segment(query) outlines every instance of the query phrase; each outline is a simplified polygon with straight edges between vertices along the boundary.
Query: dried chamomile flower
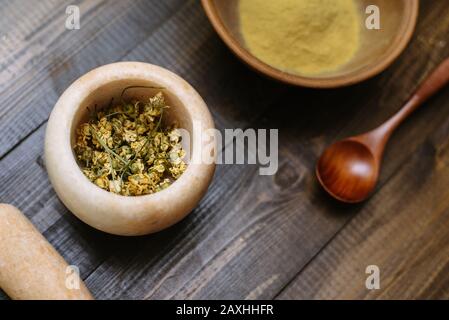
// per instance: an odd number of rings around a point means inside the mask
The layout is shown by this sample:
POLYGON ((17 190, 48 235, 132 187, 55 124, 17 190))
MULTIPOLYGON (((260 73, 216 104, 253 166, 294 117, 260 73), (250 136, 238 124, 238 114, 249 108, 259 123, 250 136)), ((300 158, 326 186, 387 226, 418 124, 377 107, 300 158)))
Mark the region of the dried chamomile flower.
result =
POLYGON ((138 159, 134 161, 133 161, 131 165, 130 164, 130 169, 132 173, 143 173, 145 169, 144 163, 143 163, 142 159, 138 159))
POLYGON ((170 185, 170 179, 166 179, 168 178, 165 179, 159 183, 157 187, 157 191, 160 191, 166 188, 170 185))
POLYGON ((107 176, 103 176, 96 178, 94 182, 96 185, 103 189, 108 189, 109 187, 109 178, 108 180, 107 176))
POLYGON ((160 191, 168 187, 172 182, 180 177, 187 167, 184 161, 185 153, 181 145, 182 137, 175 125, 163 128, 162 123, 163 112, 167 107, 163 93, 159 92, 147 101, 132 101, 119 104, 111 105, 102 111, 96 112, 91 121, 81 124, 77 130, 77 137, 74 152, 84 174, 87 178, 102 189, 118 194, 129 196, 145 195, 160 191))
POLYGON ((120 178, 119 180, 115 180, 109 181, 109 191, 116 193, 120 193, 121 191, 121 186, 122 184, 120 178))

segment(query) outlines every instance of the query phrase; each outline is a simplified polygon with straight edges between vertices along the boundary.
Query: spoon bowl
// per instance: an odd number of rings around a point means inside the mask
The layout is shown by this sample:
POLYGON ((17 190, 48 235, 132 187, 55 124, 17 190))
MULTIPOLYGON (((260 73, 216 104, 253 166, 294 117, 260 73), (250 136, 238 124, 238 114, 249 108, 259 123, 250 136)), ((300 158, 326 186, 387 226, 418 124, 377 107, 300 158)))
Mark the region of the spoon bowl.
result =
POLYGON ((379 174, 382 157, 385 147, 391 135, 398 126, 414 111, 449 82, 449 57, 440 64, 420 86, 404 106, 394 115, 384 123, 375 129, 366 133, 337 142, 326 149, 317 163, 316 172, 317 177, 320 183, 329 194, 340 201, 351 203, 361 202, 367 198, 375 188, 379 174))
POLYGON ((328 193, 341 201, 352 203, 361 201, 367 198, 375 187, 379 171, 379 164, 372 152, 365 145, 358 141, 351 139, 347 139, 335 143, 328 148, 322 155, 317 163, 316 172, 318 179, 328 193))

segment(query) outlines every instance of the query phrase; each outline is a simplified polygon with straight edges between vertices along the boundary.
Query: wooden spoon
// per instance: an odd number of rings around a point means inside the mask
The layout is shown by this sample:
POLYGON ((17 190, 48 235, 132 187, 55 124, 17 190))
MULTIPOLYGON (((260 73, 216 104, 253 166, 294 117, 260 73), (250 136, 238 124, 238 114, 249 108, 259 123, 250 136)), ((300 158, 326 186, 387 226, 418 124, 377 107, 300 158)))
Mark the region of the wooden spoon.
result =
POLYGON ((378 179, 382 157, 386 145, 391 135, 401 122, 405 119, 425 101, 432 96, 448 83, 449 79, 449 57, 442 62, 422 84, 401 110, 384 123, 372 131, 337 142, 327 148, 321 156, 316 167, 316 174, 320 183, 328 193, 338 200, 349 203, 356 203, 365 200, 375 188, 378 179))

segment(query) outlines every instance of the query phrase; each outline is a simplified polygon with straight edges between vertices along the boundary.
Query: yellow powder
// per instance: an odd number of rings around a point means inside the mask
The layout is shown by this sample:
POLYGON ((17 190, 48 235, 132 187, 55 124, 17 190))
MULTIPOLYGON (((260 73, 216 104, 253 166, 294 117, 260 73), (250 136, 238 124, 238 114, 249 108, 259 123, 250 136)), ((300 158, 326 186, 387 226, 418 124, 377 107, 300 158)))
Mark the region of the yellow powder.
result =
POLYGON ((256 57, 268 64, 282 70, 305 75, 313 75, 333 71, 345 64, 353 57, 359 46, 359 33, 360 23, 357 7, 353 0, 239 0, 240 23, 241 31, 247 47, 256 57))

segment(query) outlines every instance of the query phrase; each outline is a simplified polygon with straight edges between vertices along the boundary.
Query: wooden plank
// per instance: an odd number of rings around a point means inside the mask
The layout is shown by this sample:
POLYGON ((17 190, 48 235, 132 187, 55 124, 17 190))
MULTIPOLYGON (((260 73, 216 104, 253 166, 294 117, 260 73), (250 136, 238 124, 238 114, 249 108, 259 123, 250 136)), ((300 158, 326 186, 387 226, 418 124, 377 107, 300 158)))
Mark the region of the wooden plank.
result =
POLYGON ((291 284, 279 295, 279 299, 445 299, 449 298, 449 279, 448 275, 449 257, 449 188, 449 119, 446 114, 444 125, 424 143, 372 200, 307 267, 303 269, 291 284), (380 290, 367 290, 365 286, 366 277, 365 270, 368 265, 377 265, 380 269, 380 290))
MULTIPOLYGON (((88 2, 93 8, 82 8, 82 12, 87 11, 83 20, 83 27, 77 31, 64 30, 42 44, 49 30, 64 23, 62 18, 51 23, 27 41, 28 46, 14 54, 15 60, 11 61, 7 69, 0 73, 0 81, 4 84, 0 102, 7 107, 0 109, 0 132, 5 132, 0 137, 0 158, 19 142, 45 121, 58 97, 69 84, 85 72, 99 65, 120 60, 137 60, 155 63, 171 69, 193 82, 198 89, 216 85, 215 95, 206 96, 208 103, 220 108, 228 110, 220 113, 227 118, 237 119, 249 109, 228 106, 238 100, 248 100, 248 104, 253 104, 262 93, 265 97, 263 104, 259 104, 259 110, 276 97, 275 92, 281 91, 282 86, 255 75, 235 60, 214 34, 198 2, 186 2, 171 23, 163 23, 183 1, 174 1, 156 2, 157 6, 144 1, 128 3, 116 2, 103 8, 103 3, 95 4, 88 2), (214 78, 218 79, 232 75, 240 81, 229 80, 226 82, 210 81, 210 73, 206 73, 205 64, 223 74, 214 74, 214 78), (226 69, 219 65, 222 58, 231 61, 226 69), (149 38, 135 50, 131 50, 145 37, 149 38), (193 39, 189 38, 192 32, 198 36, 193 39), (33 45, 36 41, 40 45, 37 50, 33 45), (198 72, 202 72, 202 77, 198 77, 198 72), (247 88, 248 83, 252 83, 251 88, 247 88), (77 45, 76 50, 71 47, 77 45)), ((215 112, 218 122, 221 117, 215 112)))
MULTIPOLYGON (((65 6, 54 8, 47 6, 40 9, 39 4, 35 4, 36 12, 45 11, 50 20, 42 19, 43 24, 36 30, 31 31, 26 18, 23 23, 18 25, 19 35, 22 40, 2 63, 0 71, 0 102, 1 106, 0 115, 0 158, 4 155, 16 144, 26 137, 46 120, 58 97, 69 84, 82 74, 97 66, 118 60, 154 31, 157 27, 177 10, 184 2, 180 0, 150 2, 146 1, 83 1, 79 3, 82 27, 78 30, 65 30, 65 6)), ((25 2, 15 2, 19 13, 28 10, 31 22, 35 21, 32 15, 35 10, 29 10, 29 5, 25 2)))
MULTIPOLYGON (((446 91, 422 108, 414 117, 403 125, 391 141, 384 161, 385 165, 381 178, 381 184, 385 182, 385 177, 391 176, 395 172, 399 170, 407 162, 415 147, 417 140, 421 143, 426 141, 428 135, 442 125, 447 117, 447 89, 446 91), (399 158, 403 160, 397 162, 402 165, 397 165, 391 166, 391 162, 395 162, 399 158), (421 124, 416 125, 417 121, 421 124)), ((446 33, 442 32, 443 28, 447 30, 448 24, 447 13, 444 7, 436 8, 430 8, 426 6, 422 6, 420 22, 418 26, 417 35, 408 52, 415 52, 417 61, 427 56, 429 63, 433 64, 440 59, 449 55, 447 44, 448 39, 446 33), (442 23, 437 26, 432 28, 432 23, 437 20, 442 23), (438 26, 442 26, 440 30, 438 26)), ((302 274, 313 274, 312 267, 317 265, 317 269, 321 269, 320 262, 312 263, 307 267, 307 271, 300 271, 298 278, 278 297, 283 298, 293 298, 330 297, 329 292, 325 292, 328 288, 323 287, 323 293, 317 292, 313 292, 313 286, 306 290, 306 286, 307 276, 302 274)), ((416 70, 416 77, 410 77, 416 84, 422 77, 418 76, 419 72, 423 74, 429 71, 419 71, 422 66, 416 70)), ((408 66, 404 65, 404 71, 409 74, 410 70, 414 70, 411 64, 408 66)), ((395 85, 392 81, 387 85, 395 85)), ((331 294, 337 296, 336 291, 331 294)), ((311 275, 309 281, 313 281, 311 275)), ((418 169, 415 173, 420 174, 418 169)), ((384 87, 383 90, 387 89, 389 87, 384 87)), ((333 251, 329 254, 336 254, 333 251)), ((428 65, 424 67, 428 69, 428 65)))
POLYGON ((58 15, 64 14, 66 6, 71 3, 67 1, 43 0, 34 6, 23 1, 2 1, 1 8, 2 18, 0 22, 1 37, 0 54, 0 70, 3 72, 6 68, 12 75, 15 69, 9 68, 14 62, 14 57, 19 52, 27 45, 27 41, 32 33, 43 25, 46 25, 58 15))
POLYGON ((173 71, 191 83, 202 96, 212 112, 216 125, 220 129, 238 127, 247 127, 249 119, 253 119, 270 105, 282 93, 292 91, 278 83, 260 76, 242 65, 228 50, 213 31, 199 3, 190 1, 181 10, 121 60, 136 61, 142 61, 159 65, 173 71))
MULTIPOLYGON (((205 81, 209 68, 220 66, 226 71, 218 70, 215 82, 209 81, 209 85, 202 88, 211 93, 205 97, 214 104, 210 107, 214 110, 221 108, 225 109, 232 115, 245 112, 239 110, 246 108, 242 105, 238 105, 239 101, 245 102, 247 98, 254 99, 262 91, 267 92, 267 88, 271 86, 270 82, 253 75, 250 71, 244 68, 233 59, 229 59, 223 64, 223 47, 219 50, 214 50, 212 46, 201 46, 202 39, 199 39, 199 43, 192 41, 193 46, 197 48, 197 53, 191 56, 200 58, 192 60, 193 66, 206 56, 211 57, 203 62, 203 68, 194 68, 189 64, 180 64, 170 63, 172 57, 167 54, 165 59, 159 58, 159 52, 144 49, 139 49, 147 55, 140 54, 140 60, 149 59, 154 55, 159 61, 181 73, 190 70, 189 79, 195 84, 205 81), (241 86, 247 81, 254 83, 254 91, 250 91, 246 98, 231 94, 235 87, 231 86, 226 90, 219 84, 232 82, 241 86), (241 81, 230 81, 236 73, 241 81), (225 97, 224 102, 218 105, 213 103, 225 97)), ((27 148, 23 147, 11 157, 7 157, 1 162, 4 166, 0 172, 0 176, 5 186, 11 181, 25 181, 19 186, 25 188, 29 186, 31 190, 44 190, 45 184, 49 190, 48 180, 39 174, 43 169, 35 166, 26 167, 27 163, 36 162, 43 167, 42 152, 44 133, 43 124, 29 138, 32 142, 25 141, 27 148), (19 169, 24 167, 28 170, 21 173, 19 169), (38 187, 29 182, 40 183, 38 187)), ((14 188, 1 188, 0 199, 7 200, 26 209, 23 204, 30 199, 39 199, 42 195, 23 193, 16 194, 14 188)), ((191 4, 177 14, 175 21, 168 22, 172 27, 194 13, 201 12, 197 6, 193 9, 191 4)), ((163 41, 164 33, 156 33, 146 41, 151 44, 163 41)), ((167 46, 174 45, 180 38, 184 37, 185 33, 180 33, 177 37, 173 36, 167 46)), ((193 32, 199 26, 193 25, 191 29, 187 29, 186 32, 193 32)), ((51 195, 47 195, 42 199, 44 204, 51 195)), ((223 121, 218 121, 219 128, 223 128, 223 121)), ((179 50, 183 47, 182 42, 174 51, 179 50)), ((133 54, 130 58, 138 58, 139 54, 133 54)), ((37 211, 43 206, 31 208, 37 211)), ((263 107, 266 103, 260 103, 259 107, 263 107)), ((231 119, 227 120, 228 124, 232 123, 231 119)), ((223 119, 230 118, 229 116, 223 116, 223 119)), ((254 116, 253 112, 248 114, 254 116)), ((250 105, 246 109, 251 109, 250 105)))
MULTIPOLYGON (((64 208, 56 197, 44 170, 42 158, 42 149, 45 125, 41 126, 16 148, 0 161, 0 185, 6 186, 0 189, 0 201, 11 203, 17 206, 36 224, 39 229, 64 257, 70 263, 80 266, 82 276, 86 277, 110 252, 127 243, 124 239, 113 237, 94 231, 77 220, 64 208)), ((261 92, 271 92, 261 87, 276 90, 277 86, 265 79, 259 77, 238 63, 216 39, 202 38, 190 42, 193 48, 190 52, 193 58, 186 63, 181 63, 173 58, 176 51, 180 52, 185 45, 181 40, 188 32, 193 33, 199 25, 192 24, 186 29, 177 30, 173 31, 174 27, 188 17, 200 18, 206 22, 198 4, 188 3, 172 20, 161 26, 174 34, 168 39, 164 38, 166 32, 155 32, 140 49, 141 55, 131 52, 132 59, 160 59, 156 61, 180 73, 188 74, 188 78, 194 85, 201 82, 208 83, 207 87, 203 85, 203 89, 211 93, 205 97, 208 102, 216 103, 214 110, 225 108, 227 112, 217 124, 223 129, 223 122, 236 117, 240 114, 245 114, 244 105, 237 102, 250 103, 247 98, 252 99, 261 92), (229 94, 238 86, 242 87, 247 81, 255 84, 245 97, 229 94), (217 70, 215 81, 207 81, 208 69, 219 65, 223 70, 217 70), (167 46, 173 46, 174 53, 168 54, 156 48, 158 43, 167 46), (195 66, 203 59, 201 69, 195 66), (239 75, 239 81, 233 81, 235 74, 239 75), (228 59, 223 64, 223 56, 228 59), (214 48, 219 44, 218 51, 214 48), (204 39, 208 41, 203 45, 204 39), (224 101, 218 104, 220 100, 224 101)), ((267 99, 258 106, 263 108, 271 99, 267 99)), ((136 245, 131 239, 132 247, 136 245)), ((253 112, 247 115, 254 117, 253 112)))
MULTIPOLYGON (((282 127, 281 148, 282 166, 276 177, 260 177, 255 169, 245 168, 245 174, 233 183, 246 187, 245 193, 231 198, 232 208, 219 206, 218 212, 209 212, 207 221, 197 221, 189 232, 195 234, 186 236, 182 243, 170 250, 164 247, 165 256, 155 255, 144 246, 123 254, 115 254, 109 259, 87 279, 88 285, 96 290, 98 296, 102 298, 236 298, 273 298, 291 278, 363 207, 357 206, 351 207, 341 206, 330 200, 318 189, 311 169, 318 154, 336 136, 344 136, 380 122, 398 108, 416 85, 416 80, 435 65, 418 57, 422 44, 416 40, 402 62, 374 81, 353 88, 324 92, 305 90, 291 94, 279 104, 291 106, 297 100, 310 108, 289 110, 288 120, 284 117, 282 111, 267 113, 269 124, 282 127), (388 83, 393 84, 402 79, 401 89, 395 86, 379 96, 378 89, 388 83), (348 103, 329 110, 325 109, 335 101, 348 103), (369 108, 377 111, 366 120, 366 112, 369 108), (366 105, 364 110, 356 110, 362 105, 366 105), (221 217, 219 222, 214 221, 215 216, 221 217), (409 61, 416 61, 411 67, 409 61)), ((416 115, 395 137, 396 148, 403 144, 399 152, 387 154, 388 162, 381 178, 384 184, 434 128, 428 126, 429 120, 437 126, 449 113, 436 108, 449 94, 447 89, 444 94, 432 102, 434 106, 416 115)), ((434 36, 439 36, 445 30, 437 29, 434 36)), ((209 193, 208 197, 219 191, 213 188, 209 193)), ((440 50, 440 55, 444 55, 446 51, 440 50)), ((264 124, 263 119, 255 124, 264 124)))
MULTIPOLYGON (((201 92, 213 111, 219 127, 281 127, 280 171, 273 177, 258 176, 257 166, 219 166, 212 187, 197 209, 186 219, 169 230, 148 237, 124 238, 109 236, 91 229, 74 218, 59 202, 52 191, 41 165, 42 145, 44 126, 40 127, 0 162, 0 185, 9 187, 0 191, 0 200, 14 203, 26 213, 69 262, 81 266, 82 275, 95 295, 100 298, 273 298, 362 207, 344 207, 332 202, 317 187, 312 171, 317 154, 333 139, 364 130, 383 120, 397 108, 415 86, 418 80, 446 51, 444 46, 432 51, 418 36, 423 34, 435 39, 446 37, 445 24, 437 25, 433 9, 443 15, 449 10, 440 4, 427 5, 422 13, 427 24, 421 23, 414 42, 402 59, 380 77, 352 88, 324 91, 285 89, 255 75, 235 60, 215 36, 199 33, 199 41, 186 49, 181 38, 202 26, 191 21, 186 30, 175 26, 188 17, 204 20, 197 3, 187 3, 182 10, 127 56, 137 60, 155 61, 172 69, 184 76, 201 92), (163 45, 180 45, 164 56, 163 45), (276 98, 276 93, 284 93, 284 97, 276 98), (184 58, 175 60, 177 53, 184 58), (366 118, 367 109, 373 112, 366 118)), ((392 145, 402 152, 389 152, 382 178, 383 184, 401 166, 433 129, 428 123, 440 125, 449 112, 436 108, 448 96, 447 91, 416 116, 396 135, 392 145)))
MULTIPOLYGON (((299 176, 302 186, 295 189, 296 181, 290 191, 285 194, 273 192, 273 182, 265 181, 261 184, 269 195, 263 203, 253 210, 252 199, 248 203, 238 204, 241 214, 264 214, 266 210, 271 212, 269 223, 244 240, 248 244, 225 263, 221 264, 220 260, 228 259, 230 253, 225 248, 180 289, 173 289, 169 295, 152 295, 148 297, 205 298, 273 298, 288 278, 295 276, 296 272, 304 266, 356 213, 362 210, 363 206, 341 206, 329 200, 317 188, 312 172, 316 157, 327 144, 337 136, 344 136, 361 131, 380 122, 400 106, 399 97, 406 98, 417 84, 417 80, 435 66, 435 61, 428 62, 422 58, 434 48, 424 47, 416 38, 409 51, 397 65, 373 82, 354 88, 327 93, 304 92, 302 101, 311 102, 311 107, 306 111, 289 111, 289 120, 280 111, 278 116, 270 114, 269 122, 281 125, 284 136, 279 139, 286 149, 282 156, 290 155, 285 172, 280 171, 274 180, 286 181, 285 185, 290 186, 292 177, 299 176), (343 108, 344 112, 365 105, 363 111, 348 112, 348 119, 338 115, 339 110, 330 110, 324 119, 325 101, 349 102, 352 106, 336 105, 343 108), (402 87, 384 88, 385 83, 396 84, 400 79, 402 87), (379 96, 379 91, 375 91, 377 85, 383 87, 383 93, 379 96), (367 110, 376 110, 372 116, 366 117, 367 110), (321 130, 326 130, 323 135, 314 136, 321 130), (376 109, 379 104, 383 109, 376 109)), ((445 90, 443 94, 428 104, 426 109, 418 113, 396 134, 388 152, 381 180, 381 185, 388 181, 392 174, 405 163, 418 146, 424 142, 426 136, 441 125, 445 118, 449 116, 445 103, 449 91, 445 90)), ((435 38, 446 34, 443 28, 432 28, 435 38)), ((257 194, 256 177, 247 194, 257 194)), ((447 49, 441 47, 438 53, 440 58, 447 55, 447 49)), ((183 265, 171 272, 177 276, 184 270, 183 265)), ((230 250, 233 254, 235 250, 230 243, 230 250)), ((438 60, 437 56, 433 50, 432 56, 438 60)), ((161 287, 171 287, 162 283, 161 287)))

